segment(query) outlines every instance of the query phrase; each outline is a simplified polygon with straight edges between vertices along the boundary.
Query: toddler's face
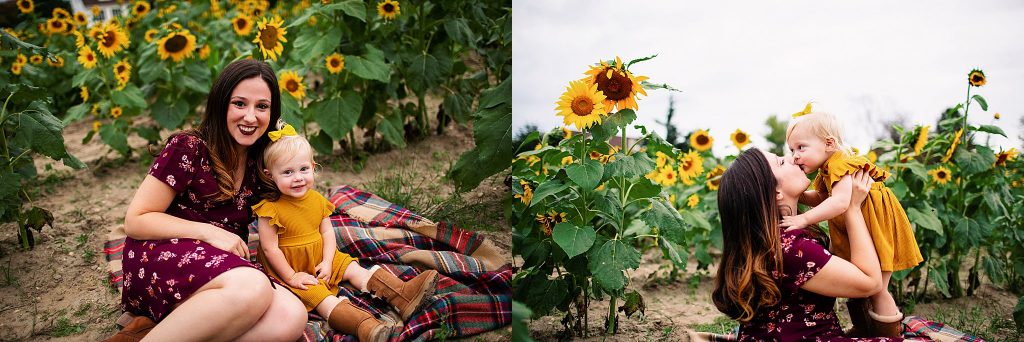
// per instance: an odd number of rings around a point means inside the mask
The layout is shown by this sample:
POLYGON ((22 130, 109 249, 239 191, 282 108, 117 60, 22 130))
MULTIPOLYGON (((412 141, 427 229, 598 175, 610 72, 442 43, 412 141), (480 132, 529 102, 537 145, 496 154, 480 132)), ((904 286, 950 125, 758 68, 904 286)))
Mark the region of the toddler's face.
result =
POLYGON ((820 168, 835 149, 828 146, 825 141, 814 134, 805 126, 798 126, 794 128, 792 133, 787 141, 793 159, 793 163, 798 166, 805 174, 809 174, 820 168))
POLYGON ((298 198, 303 196, 314 184, 314 175, 312 159, 308 152, 300 152, 292 156, 286 156, 274 162, 269 172, 279 191, 284 195, 298 198))

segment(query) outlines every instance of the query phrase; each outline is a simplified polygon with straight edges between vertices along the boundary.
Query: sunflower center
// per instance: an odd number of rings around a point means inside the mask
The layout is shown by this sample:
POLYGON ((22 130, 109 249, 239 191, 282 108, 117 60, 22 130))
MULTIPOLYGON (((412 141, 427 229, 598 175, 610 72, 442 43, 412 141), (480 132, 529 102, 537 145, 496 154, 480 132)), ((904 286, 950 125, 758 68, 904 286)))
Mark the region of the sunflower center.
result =
POLYGON ((581 116, 585 116, 590 115, 594 108, 594 104, 589 97, 581 96, 574 99, 571 105, 571 108, 574 114, 581 116))
POLYGON ((683 161, 680 164, 683 170, 689 171, 691 167, 693 164, 691 160, 688 159, 683 161))
POLYGON ((117 68, 116 73, 120 74, 125 72, 125 66, 121 65, 118 65, 117 68))
POLYGON ((746 141, 747 140, 747 136, 743 133, 738 133, 736 136, 736 140, 741 143, 746 141))
POLYGON ((116 33, 112 31, 108 31, 104 36, 102 43, 105 47, 112 47, 117 44, 117 40, 116 33))
POLYGON ((339 67, 340 67, 340 60, 336 58, 332 58, 330 61, 331 66, 336 68, 339 67))
POLYGON ((982 76, 977 74, 973 75, 972 76, 972 81, 977 83, 982 81, 982 76))
POLYGON ((394 5, 390 3, 386 3, 383 7, 385 13, 389 13, 389 14, 394 12, 394 5))
POLYGON ((937 174, 939 179, 945 179, 947 176, 945 172, 946 171, 939 171, 937 174))
POLYGON ((182 51, 186 47, 187 43, 187 38, 181 35, 176 34, 170 38, 165 42, 164 46, 166 50, 170 53, 176 53, 182 51))
POLYGON ((246 19, 242 18, 241 18, 237 20, 236 23, 239 29, 244 29, 247 27, 248 23, 246 19))
POLYGON ((90 53, 86 55, 86 59, 91 62, 92 61, 94 60, 94 55, 90 53))
POLYGON ((598 85, 598 90, 602 91, 609 100, 618 101, 626 98, 630 95, 632 88, 632 81, 621 72, 616 71, 612 68, 608 68, 596 76, 596 82, 598 85), (608 78, 608 70, 611 70, 611 78, 608 78))
POLYGON ((277 32, 277 28, 273 26, 268 26, 261 31, 260 39, 265 49, 270 50, 274 49, 278 45, 277 38, 278 34, 277 32))
POLYGON ((698 135, 695 140, 697 144, 698 145, 702 146, 707 144, 709 143, 709 139, 708 138, 706 135, 698 135))
POLYGON ((299 86, 298 82, 296 82, 296 81, 291 79, 286 82, 286 90, 290 92, 295 92, 298 90, 299 86))
POLYGON ((146 10, 145 6, 141 4, 140 3, 137 7, 136 5, 136 11, 137 13, 141 13, 146 10))

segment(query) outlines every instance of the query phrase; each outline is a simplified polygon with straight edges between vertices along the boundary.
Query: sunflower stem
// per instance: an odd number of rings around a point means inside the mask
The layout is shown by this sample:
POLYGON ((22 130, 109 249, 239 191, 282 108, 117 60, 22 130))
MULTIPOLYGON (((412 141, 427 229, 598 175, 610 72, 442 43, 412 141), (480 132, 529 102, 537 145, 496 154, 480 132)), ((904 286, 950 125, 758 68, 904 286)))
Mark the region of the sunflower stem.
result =
POLYGON ((630 156, 630 152, 626 147, 626 132, 627 128, 624 124, 624 126, 622 126, 622 133, 620 143, 620 149, 622 149, 624 154, 628 156, 629 154, 630 156))

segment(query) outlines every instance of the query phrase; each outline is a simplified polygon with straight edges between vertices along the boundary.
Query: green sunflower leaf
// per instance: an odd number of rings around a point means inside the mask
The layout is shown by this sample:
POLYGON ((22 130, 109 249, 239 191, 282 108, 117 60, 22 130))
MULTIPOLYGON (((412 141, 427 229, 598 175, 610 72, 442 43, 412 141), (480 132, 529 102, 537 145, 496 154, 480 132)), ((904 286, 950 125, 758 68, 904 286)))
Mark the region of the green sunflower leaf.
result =
POLYGON ((1006 134, 1000 127, 991 125, 982 125, 977 128, 977 131, 1000 135, 1006 138, 1006 134))
POLYGON ((181 126, 188 113, 188 104, 184 99, 180 98, 176 100, 168 100, 173 102, 169 103, 159 100, 152 108, 152 114, 154 119, 165 129, 175 129, 181 126))
POLYGON ((336 137, 339 139, 346 136, 356 124, 358 118, 363 106, 363 99, 355 91, 345 91, 341 97, 331 97, 325 101, 319 102, 312 108, 310 108, 314 119, 324 131, 332 137, 336 137))
POLYGON ((592 272, 594 280, 603 288, 608 291, 614 291, 622 289, 625 285, 627 281, 625 270, 638 268, 640 261, 640 254, 636 248, 626 244, 621 240, 617 239, 613 239, 605 242, 595 249, 590 252, 588 268, 592 272))
POLYGON ((973 95, 972 98, 973 99, 977 102, 982 109, 983 111, 987 111, 988 107, 987 102, 982 96, 978 95, 973 95))
POLYGON ((582 188, 587 192, 591 191, 597 187, 602 177, 603 171, 602 165, 598 161, 587 158, 580 163, 573 163, 565 168, 566 173, 571 180, 582 188))
POLYGON ((346 68, 355 75, 368 80, 376 80, 385 83, 389 82, 390 74, 390 68, 384 59, 383 52, 370 45, 366 46, 367 52, 362 56, 350 56, 346 57, 346 68))
POLYGON ((591 248, 596 238, 596 231, 590 226, 579 227, 567 222, 561 222, 553 228, 552 238, 563 250, 570 259, 585 252, 591 248))

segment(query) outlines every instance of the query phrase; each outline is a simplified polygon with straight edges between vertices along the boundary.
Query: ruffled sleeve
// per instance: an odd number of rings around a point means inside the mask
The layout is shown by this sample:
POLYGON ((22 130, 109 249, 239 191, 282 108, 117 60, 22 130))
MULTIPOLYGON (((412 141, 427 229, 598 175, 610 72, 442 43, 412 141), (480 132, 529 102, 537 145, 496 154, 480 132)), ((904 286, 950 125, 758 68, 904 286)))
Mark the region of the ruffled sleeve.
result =
POLYGON ((180 134, 170 139, 165 147, 155 159, 148 173, 157 179, 171 187, 175 193, 182 193, 190 184, 201 164, 205 162, 202 158, 201 150, 206 149, 205 143, 197 137, 186 134, 180 134))
POLYGON ((335 205, 328 200, 318 192, 315 192, 317 199, 319 203, 320 213, 321 218, 325 218, 329 216, 333 213, 335 209, 335 205))
POLYGON ((809 280, 820 271, 823 266, 829 261, 832 255, 821 243, 802 232, 792 234, 785 234, 782 236, 783 254, 783 274, 789 281, 783 283, 798 288, 809 280))
POLYGON ((258 217, 265 217, 269 218, 270 225, 278 227, 278 231, 279 235, 284 230, 284 226, 279 220, 278 216, 277 203, 269 201, 264 199, 257 204, 252 207, 254 215, 258 217))
MULTIPOLYGON (((829 190, 844 176, 853 174, 859 170, 867 170, 869 175, 876 181, 883 182, 889 177, 890 173, 872 164, 866 157, 857 155, 848 155, 840 153, 836 153, 833 158, 830 158, 827 164, 827 175, 823 180, 827 182, 827 186, 829 190)), ((815 184, 819 184, 816 180, 815 184)))

